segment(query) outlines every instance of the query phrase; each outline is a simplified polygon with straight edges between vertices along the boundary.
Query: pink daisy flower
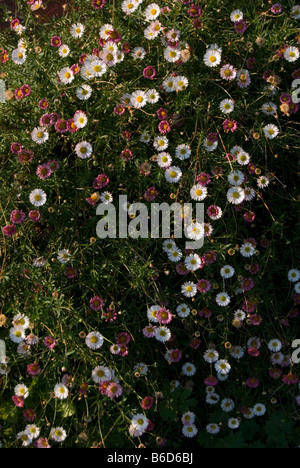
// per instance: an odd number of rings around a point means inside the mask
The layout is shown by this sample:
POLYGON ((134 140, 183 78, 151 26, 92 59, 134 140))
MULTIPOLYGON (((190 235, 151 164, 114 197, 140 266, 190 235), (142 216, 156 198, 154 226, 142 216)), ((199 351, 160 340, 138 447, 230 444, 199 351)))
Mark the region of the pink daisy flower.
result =
POLYGON ((13 210, 10 216, 10 219, 11 223, 16 224, 20 224, 25 220, 25 216, 24 212, 16 209, 17 210, 13 210))
POLYGON ((151 408, 154 402, 154 401, 153 397, 149 396, 145 396, 147 397, 144 397, 141 403, 141 407, 145 410, 147 410, 151 408))
POLYGON ((94 296, 94 297, 90 299, 89 304, 92 310, 97 311, 101 310, 104 304, 104 300, 100 297, 98 296, 94 296))
POLYGON ((24 97, 28 97, 31 93, 31 87, 27 84, 25 84, 20 87, 22 88, 20 88, 24 96, 24 97))
POLYGON ((223 123, 223 129, 224 129, 226 133, 231 132, 229 131, 234 132, 238 127, 237 122, 234 120, 226 119, 223 123))
POLYGON ((204 293, 208 292, 211 288, 211 284, 208 280, 204 279, 200 279, 197 284, 197 289, 200 293, 204 293))
POLYGON ((44 338, 44 345, 49 349, 53 349, 58 345, 58 341, 57 341, 52 337, 48 336, 44 338))
POLYGON ((246 385, 250 388, 257 388, 259 385, 259 381, 258 379, 254 377, 249 377, 251 378, 246 379, 246 385))
POLYGON ((151 338, 155 336, 157 331, 157 327, 150 325, 145 327, 144 328, 142 331, 144 336, 148 338, 151 338))
POLYGON ((11 145, 10 150, 11 148, 11 152, 15 153, 13 154, 18 154, 22 152, 22 148, 21 144, 17 142, 13 142, 11 145))
POLYGON ((234 22, 234 27, 235 31, 239 34, 243 34, 247 29, 247 24, 245 20, 241 19, 241 20, 234 22))
POLYGON ((153 79, 156 75, 157 72, 156 71, 155 67, 154 67, 150 65, 146 67, 145 67, 143 71, 143 76, 148 79, 153 79))
POLYGON ((34 222, 38 222, 41 217, 41 216, 40 212, 36 210, 33 210, 29 212, 28 217, 34 222))
POLYGON ((51 448, 51 446, 50 446, 47 438, 40 438, 38 439, 34 442, 34 443, 37 449, 38 448, 51 448))
POLYGON ((157 110, 156 113, 160 121, 161 120, 167 120, 168 116, 167 110, 163 108, 161 108, 157 110))
POLYGON ((49 101, 48 103, 47 99, 41 99, 38 104, 39 108, 42 109, 47 109, 49 105, 49 101))
POLYGON ((52 47, 60 47, 62 44, 61 38, 58 36, 53 36, 51 39, 50 43, 52 47))
POLYGON ((32 376, 36 376, 40 374, 41 370, 40 366, 35 362, 34 363, 27 365, 27 370, 28 374, 32 376))
POLYGON ((167 120, 163 120, 159 123, 158 128, 158 129, 161 134, 166 134, 170 132, 171 130, 171 128, 167 120))
POLYGON ((41 117, 39 122, 40 126, 47 127, 51 126, 53 122, 51 115, 52 114, 45 114, 42 116, 41 117))
POLYGON ((169 353, 169 357, 171 362, 179 362, 182 357, 182 353, 181 352, 179 349, 171 349, 169 353))
POLYGON ((16 407, 23 407, 24 405, 24 401, 23 397, 14 395, 13 397, 12 395, 12 400, 16 407))
POLYGON ((162 307, 157 311, 156 316, 156 318, 160 324, 167 324, 171 322, 173 317, 170 311, 164 307, 162 307))
POLYGON ((101 174, 97 176, 95 180, 94 178, 93 187, 96 189, 101 189, 106 186, 109 182, 109 179, 107 175, 105 174, 101 174))
POLYGON ((130 342, 131 338, 129 334, 126 332, 121 332, 117 335, 116 340, 116 342, 119 346, 126 345, 130 342))
POLYGON ((41 179, 45 179, 49 178, 52 172, 50 168, 46 162, 45 164, 39 165, 36 170, 36 173, 40 180, 41 179))
POLYGON ((110 382, 107 387, 106 390, 106 395, 110 398, 117 398, 121 396, 123 392, 122 388, 120 384, 115 382, 110 382))
POLYGON ((298 383, 299 382, 299 378, 295 375, 291 373, 284 375, 282 377, 283 384, 284 383, 288 385, 294 385, 298 383))
POLYGON ((29 409, 24 410, 23 415, 26 420, 30 422, 32 422, 36 419, 36 415, 34 411, 34 410, 29 408, 29 409))
POLYGON ((9 236, 13 236, 17 231, 17 229, 15 225, 13 224, 11 225, 6 225, 6 226, 2 228, 2 231, 3 235, 9 237, 9 236))

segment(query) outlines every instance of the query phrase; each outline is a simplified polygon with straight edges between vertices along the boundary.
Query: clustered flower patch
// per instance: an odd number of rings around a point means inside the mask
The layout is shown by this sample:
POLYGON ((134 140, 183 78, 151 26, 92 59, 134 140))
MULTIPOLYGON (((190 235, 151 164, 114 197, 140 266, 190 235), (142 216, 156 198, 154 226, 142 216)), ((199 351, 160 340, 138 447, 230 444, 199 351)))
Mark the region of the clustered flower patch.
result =
POLYGON ((299 447, 300 366, 292 344, 299 336, 300 279, 296 253, 299 234, 297 230, 296 188, 299 106, 295 90, 299 76, 300 6, 289 0, 282 4, 263 1, 246 2, 174 0, 147 1, 75 0, 66 3, 62 17, 46 20, 47 1, 17 1, 18 18, 4 6, 0 8, 9 27, 0 32, 0 76, 6 88, 1 105, 1 191, 0 338, 5 346, 0 365, 1 402, 0 413, 2 447, 100 447, 299 447), (179 204, 188 239, 195 242, 195 249, 186 248, 186 238, 166 237, 97 236, 98 207, 114 205, 129 224, 137 219, 136 203, 143 203, 150 212, 154 203, 179 204), (203 220, 193 218, 186 204, 203 204, 203 220))

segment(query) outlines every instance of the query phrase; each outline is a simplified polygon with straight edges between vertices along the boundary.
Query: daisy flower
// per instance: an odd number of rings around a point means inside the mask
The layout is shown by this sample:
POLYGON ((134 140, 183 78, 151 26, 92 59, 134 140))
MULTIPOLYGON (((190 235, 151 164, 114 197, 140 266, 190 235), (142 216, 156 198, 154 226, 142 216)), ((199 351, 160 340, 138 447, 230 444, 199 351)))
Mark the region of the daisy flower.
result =
POLYGON ((227 306, 230 302, 230 297, 226 292, 222 292, 216 295, 216 301, 218 305, 223 307, 227 306))
POLYGON ((180 318, 185 318, 190 315, 190 309, 188 305, 184 303, 177 306, 176 310, 177 314, 180 318))
POLYGON ((35 127, 31 133, 31 136, 32 140, 36 143, 41 144, 45 143, 48 139, 49 138, 49 134, 45 129, 44 127, 35 127))
POLYGON ((75 38, 81 38, 83 36, 84 30, 85 29, 83 24, 79 23, 76 23, 71 26, 70 31, 71 36, 75 38))
POLYGON ((189 83, 188 79, 185 76, 181 75, 176 77, 175 77, 174 81, 174 85, 175 91, 183 91, 188 87, 189 83))
POLYGON ((243 243, 239 250, 242 256, 247 257, 245 258, 253 256, 255 252, 255 250, 253 246, 250 242, 247 242, 243 243))
POLYGON ((240 422, 239 419, 235 418, 230 418, 228 421, 228 427, 231 429, 236 429, 240 426, 240 422))
POLYGON ((175 247, 171 248, 173 249, 167 252, 168 257, 171 261, 176 262, 180 261, 182 257, 182 252, 179 248, 175 246, 175 247))
POLYGON ((181 144, 176 147, 175 154, 180 160, 184 160, 189 158, 191 154, 191 150, 189 146, 186 144, 181 144))
POLYGON ((215 423, 209 423, 206 427, 206 431, 210 434, 215 434, 219 433, 220 429, 219 425, 215 423))
POLYGON ((265 414, 266 410, 266 408, 264 404, 258 403, 254 405, 252 409, 255 416, 261 416, 265 414))
POLYGON ((288 280, 291 282, 298 282, 300 278, 300 271, 297 269, 290 269, 288 272, 288 280))
POLYGON ((41 206, 45 204, 47 200, 47 196, 45 192, 41 189, 36 189, 32 191, 29 196, 29 200, 31 204, 37 207, 41 206))
POLYGON ((70 260, 70 254, 69 250, 65 249, 58 251, 57 259, 60 263, 65 264, 70 260))
POLYGON ((220 110, 224 113, 227 114, 231 113, 234 109, 234 102, 230 99, 225 99, 221 101, 219 105, 220 110))
POLYGON ((106 191, 102 193, 100 197, 100 201, 105 204, 107 204, 112 203, 113 199, 112 194, 109 192, 106 191))
POLYGON ((267 124, 263 129, 264 133, 266 137, 266 138, 270 139, 274 139, 279 133, 279 129, 276 125, 272 124, 267 124))
POLYGON ((235 271, 235 270, 232 266, 228 265, 224 265, 226 266, 222 267, 220 273, 222 277, 227 279, 232 277, 234 275, 235 271))
POLYGON ((187 226, 186 231, 186 235, 189 239, 194 240, 198 240, 204 237, 204 228, 203 224, 199 223, 193 223, 189 226, 187 226))
POLYGON ((170 167, 172 162, 172 158, 170 154, 166 152, 160 152, 157 156, 156 163, 157 161, 158 166, 162 168, 166 168, 170 167))
POLYGON ((220 404, 221 408, 224 412, 229 412, 233 410, 235 406, 235 405, 232 399, 228 398, 224 398, 221 402, 220 404))
POLYGON ((11 55, 11 58, 14 63, 18 65, 22 65, 25 63, 26 59, 26 55, 25 50, 21 49, 14 49, 11 55))
POLYGON ((147 103, 147 96, 145 92, 140 90, 139 90, 132 93, 130 102, 132 106, 139 109, 140 108, 144 107, 147 103))
POLYGON ((165 172, 165 177, 168 182, 173 183, 178 183, 182 176, 182 172, 180 168, 176 166, 171 166, 167 168, 165 172))
POLYGON ((75 146, 75 151, 77 155, 80 159, 87 159, 91 157, 93 149, 91 144, 86 141, 82 141, 75 146))
POLYGON ((197 293, 197 288, 196 284, 190 281, 189 281, 182 284, 181 289, 181 293, 186 297, 194 297, 197 293))
POLYGON ((270 181, 269 180, 266 176, 260 176, 257 180, 257 184, 259 188, 264 188, 268 186, 270 181))
POLYGON ((163 242, 163 248, 164 252, 168 253, 168 252, 173 250, 174 247, 176 247, 176 244, 174 240, 172 239, 168 239, 163 242))
POLYGON ((173 63, 174 63, 179 60, 181 56, 181 52, 179 50, 175 49, 172 47, 166 47, 164 51, 164 57, 168 62, 173 63))
POLYGON ((200 256, 197 254, 191 254, 185 258, 185 264, 189 271, 195 271, 200 268, 202 264, 200 256))
POLYGON ((50 434, 50 438, 56 442, 62 442, 66 439, 67 435, 65 430, 61 427, 53 427, 55 428, 51 428, 50 434))
POLYGON ((143 60, 146 55, 146 52, 144 48, 142 47, 135 47, 132 51, 131 53, 132 57, 136 60, 143 60))
POLYGON ((27 424, 24 431, 31 439, 35 439, 39 436, 40 432, 40 429, 34 424, 27 424))
POLYGON ((88 120, 85 112, 79 110, 75 112, 74 117, 74 122, 77 128, 84 128, 86 125, 88 120))
POLYGON ((294 62, 297 60, 298 60, 300 54, 299 53, 299 49, 296 47, 287 47, 284 52, 284 58, 289 62, 294 62))
POLYGON ((23 432, 19 432, 16 437, 17 437, 17 440, 21 440, 22 441, 22 445, 25 447, 29 446, 32 442, 32 440, 29 436, 25 431, 21 431, 23 432))
POLYGON ((223 359, 224 360, 219 360, 215 362, 214 366, 216 371, 222 375, 223 374, 227 374, 230 372, 231 368, 231 367, 227 360, 223 359))
POLYGON ((207 349, 209 350, 206 350, 203 356, 204 360, 209 363, 213 363, 217 362, 219 358, 219 354, 216 350, 212 349, 207 349))
POLYGON ((63 44, 58 48, 58 52, 61 58, 66 57, 70 54, 70 49, 67 44, 63 44))
POLYGON ((190 190, 190 194, 192 199, 198 201, 203 201, 207 196, 208 192, 207 188, 199 184, 195 184, 190 190))
POLYGON ((169 144, 169 142, 168 138, 162 135, 155 137, 153 143, 154 148, 158 151, 165 151, 167 148, 169 144))
POLYGON ((15 395, 23 398, 24 399, 26 399, 29 395, 29 391, 26 385, 22 384, 19 384, 14 387, 14 393, 15 395))
POLYGON ((170 93, 171 93, 176 91, 175 82, 175 78, 170 76, 171 77, 168 77, 163 81, 162 86, 165 92, 170 93))
POLYGON ((91 332, 86 336, 85 341, 86 345, 91 349, 93 350, 101 348, 104 342, 104 339, 101 333, 94 331, 95 332, 91 332))
POLYGON ((277 105, 275 103, 271 102, 266 102, 268 103, 263 104, 262 108, 262 112, 267 115, 276 115, 277 111, 277 105))
POLYGON ((212 49, 208 49, 205 54, 203 59, 206 66, 211 67, 215 67, 219 65, 221 61, 221 56, 220 52, 217 51, 212 49))
POLYGON ((196 366, 193 364, 189 362, 186 362, 182 367, 182 373, 186 376, 193 376, 196 372, 196 366))
POLYGON ((231 12, 233 13, 230 14, 230 18, 232 22, 234 22, 239 21, 243 19, 243 12, 239 9, 237 9, 231 12))
POLYGON ((154 104, 159 101, 160 97, 159 93, 154 89, 151 89, 146 92, 146 99, 148 103, 153 104, 154 104))
POLYGON ((273 352, 277 352, 281 350, 282 346, 282 343, 277 339, 273 339, 268 342, 268 346, 269 350, 273 352))
POLYGON ((155 337, 158 341, 165 342, 167 341, 171 338, 171 334, 170 329, 164 326, 161 326, 156 329, 155 337))
POLYGON ((152 4, 148 5, 144 12, 144 15, 147 21, 152 21, 156 19, 159 16, 160 12, 160 6, 155 3, 150 3, 152 4))
POLYGON ((231 187, 227 192, 227 200, 232 204, 241 204, 244 199, 244 191, 241 187, 237 186, 239 187, 231 187))
POLYGON ((225 64, 227 65, 222 66, 220 70, 220 76, 227 81, 231 81, 235 79, 237 74, 237 70, 231 65, 229 64, 225 64))
POLYGON ((192 438, 196 436, 198 432, 198 431, 195 425, 193 424, 192 424, 188 426, 184 425, 182 428, 182 433, 185 437, 192 438))
POLYGON ((67 387, 61 382, 55 385, 54 390, 55 397, 61 400, 67 399, 68 397, 69 392, 67 387))

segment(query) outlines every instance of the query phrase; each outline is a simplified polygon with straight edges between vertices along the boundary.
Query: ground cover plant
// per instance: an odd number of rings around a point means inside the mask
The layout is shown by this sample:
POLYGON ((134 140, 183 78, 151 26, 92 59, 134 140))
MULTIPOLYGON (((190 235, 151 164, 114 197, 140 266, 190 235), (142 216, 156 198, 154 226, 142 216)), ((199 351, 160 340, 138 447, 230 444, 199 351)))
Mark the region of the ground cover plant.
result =
MULTIPOLYGON (((299 315, 300 291, 297 172, 299 145, 299 29, 300 6, 290 0, 279 3, 256 0, 219 1, 161 0, 69 0, 54 18, 46 13, 53 2, 18 0, 15 10, 0 2, 3 28, 0 32, 0 75, 2 88, 0 152, 1 166, 0 336, 2 347, 0 370, 0 441, 4 448, 149 448, 298 447, 300 443, 300 410, 299 315), (204 222, 189 221, 189 240, 204 237, 203 247, 187 251, 186 238, 120 237, 99 238, 97 206, 113 204, 131 223, 138 215, 133 204, 141 202, 150 210, 153 203, 203 203, 204 222), (119 195, 127 196, 128 204, 120 204, 119 195)), ((182 220, 189 218, 183 209, 182 220)))

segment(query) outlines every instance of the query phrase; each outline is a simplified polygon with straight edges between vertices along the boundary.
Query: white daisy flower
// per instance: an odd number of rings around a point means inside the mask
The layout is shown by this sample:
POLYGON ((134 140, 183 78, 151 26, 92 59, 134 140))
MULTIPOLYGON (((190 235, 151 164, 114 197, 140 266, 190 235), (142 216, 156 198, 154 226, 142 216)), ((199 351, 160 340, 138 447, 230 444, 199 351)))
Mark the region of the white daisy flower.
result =
POLYGON ((175 78, 170 76, 163 81, 162 86, 165 92, 166 91, 167 93, 171 93, 176 91, 175 82, 175 78))
POLYGON ((284 52, 284 58, 289 62, 294 62, 298 60, 300 54, 299 53, 299 49, 296 47, 290 46, 292 47, 287 47, 284 52))
POLYGON ((296 19, 300 19, 300 5, 294 5, 291 10, 291 16, 296 19))
POLYGON ((88 121, 87 117, 85 112, 81 111, 76 111, 74 115, 74 124, 75 124, 77 128, 84 128, 86 125, 88 121))
POLYGON ((74 74, 72 70, 68 67, 63 67, 58 73, 59 80, 64 84, 68 84, 72 82, 74 78, 74 74))
POLYGON ((228 427, 231 429, 236 429, 240 426, 240 422, 239 419, 235 418, 230 418, 228 421, 228 427))
POLYGON ((196 284, 190 281, 183 283, 181 287, 181 293, 186 297, 194 297, 197 293, 197 289, 196 284))
POLYGON ((151 89, 146 92, 146 99, 148 103, 153 104, 154 104, 159 101, 160 97, 159 93, 154 89, 151 89))
POLYGON ((157 328, 156 332, 155 337, 158 341, 165 342, 169 340, 171 336, 171 332, 170 332, 169 328, 168 328, 164 326, 161 326, 157 328))
POLYGON ((234 312, 234 318, 240 320, 238 321, 242 321, 245 320, 246 316, 245 312, 243 310, 239 309, 234 312))
POLYGON ((202 262, 200 256, 197 254, 191 254, 186 257, 184 262, 189 271, 194 271, 198 270, 201 266, 202 262))
POLYGON ((48 140, 49 136, 49 134, 44 127, 35 127, 31 133, 31 137, 34 142, 38 144, 42 144, 46 142, 48 140))
POLYGON ((189 146, 186 144, 181 144, 176 147, 175 154, 180 160, 184 160, 189 158, 191 154, 191 150, 189 146))
POLYGON ((186 231, 186 235, 189 239, 194 240, 198 240, 204 237, 204 228, 203 224, 199 223, 193 223, 189 226, 187 226, 186 231))
POLYGON ((54 393, 56 397, 57 398, 61 400, 67 399, 69 394, 68 388, 61 382, 59 383, 57 383, 54 388, 54 393))
POLYGON ((156 19, 159 15, 160 13, 160 9, 159 5, 155 3, 150 3, 152 4, 148 5, 144 12, 145 17, 147 21, 152 21, 156 19))
POLYGON ((245 258, 253 256, 255 252, 255 250, 252 244, 248 242, 244 243, 243 243, 239 250, 242 256, 247 257, 245 258))
POLYGON ((195 184, 190 190, 190 194, 192 199, 198 201, 203 201, 207 196, 208 192, 207 188, 199 184, 195 184))
POLYGON ((164 58, 169 62, 174 63, 180 59, 181 55, 181 54, 180 50, 172 48, 173 47, 166 47, 164 50, 164 58))
POLYGON ((63 57, 67 57, 70 53, 70 49, 68 45, 64 44, 62 44, 59 48, 58 50, 59 56, 63 58, 63 57))
POLYGON ((182 257, 182 252, 179 248, 175 246, 175 247, 171 248, 173 249, 167 252, 168 257, 171 261, 176 262, 180 261, 182 257))
POLYGON ((171 166, 165 170, 165 177, 168 182, 173 183, 178 183, 182 176, 182 172, 180 168, 176 166, 171 166))
POLYGON ((37 207, 41 206, 45 204, 47 200, 47 196, 45 192, 41 189, 35 189, 30 193, 29 198, 29 200, 31 204, 37 207))
POLYGON ((245 201, 251 201, 254 197, 255 199, 256 194, 254 189, 251 187, 245 187, 244 189, 245 201))
POLYGON ((209 423, 206 427, 206 431, 211 434, 217 434, 220 430, 220 428, 218 424, 214 423, 209 423))
POLYGON ((300 278, 300 271, 297 269, 290 269, 288 272, 288 280, 292 282, 297 282, 300 278))
POLYGON ((50 434, 50 438, 56 442, 62 442, 66 439, 67 435, 65 430, 61 427, 53 427, 55 428, 51 428, 50 434))
POLYGON ((275 103, 271 102, 266 102, 268 103, 263 104, 262 108, 262 112, 267 115, 276 115, 277 111, 277 105, 275 103))
POLYGON ((277 352, 281 350, 282 346, 282 343, 277 339, 273 339, 268 342, 268 346, 269 350, 273 352, 277 352))
POLYGON ((246 165, 248 164, 250 160, 250 156, 247 152, 243 151, 241 152, 239 152, 237 156, 237 162, 241 165, 246 165))
POLYGON ((163 168, 167 168, 171 166, 172 162, 172 158, 170 154, 166 152, 160 152, 157 156, 157 157, 156 161, 159 167, 163 168))
POLYGON ((29 391, 27 386, 23 384, 19 384, 14 387, 14 392, 15 396, 18 396, 24 398, 22 399, 26 399, 29 395, 29 391))
POLYGON ((65 249, 63 249, 58 252, 57 259, 60 263, 65 264, 69 261, 71 256, 69 250, 65 249))
POLYGON ((71 26, 70 31, 71 36, 75 38, 81 38, 83 36, 84 30, 85 29, 83 24, 79 23, 76 23, 71 26))
POLYGON ((217 51, 212 49, 208 49, 205 54, 203 59, 206 66, 211 67, 215 67, 219 65, 221 61, 221 54, 217 51))
POLYGON ((160 306, 156 305, 154 305, 149 308, 148 307, 147 313, 147 317, 150 322, 154 323, 158 323, 158 321, 156 317, 157 313, 157 312, 160 308, 160 306))
POLYGON ((235 22, 243 19, 243 12, 239 9, 237 9, 231 12, 233 13, 230 14, 230 18, 232 22, 235 22))
POLYGON ((294 289, 296 293, 296 294, 300 294, 300 282, 297 282, 294 287, 294 289))
POLYGON ((257 179, 257 183, 258 187, 263 189, 264 188, 268 186, 270 181, 269 180, 266 176, 261 176, 257 179))
POLYGON ((182 428, 182 433, 185 437, 192 438, 196 436, 198 432, 198 430, 194 424, 192 424, 188 426, 184 425, 182 428))
POLYGON ((226 292, 222 292, 216 295, 216 301, 218 305, 223 307, 227 306, 230 302, 230 297, 226 292))
POLYGON ((174 240, 172 239, 168 239, 163 242, 163 248, 164 252, 168 253, 168 252, 173 250, 174 247, 176 247, 176 244, 174 240))
POLYGON ((154 148, 158 151, 165 151, 167 148, 169 144, 169 141, 167 137, 161 135, 156 137, 155 136, 153 143, 154 148))
POLYGON ((112 377, 112 375, 111 371, 108 367, 102 366, 96 366, 92 371, 92 375, 91 373, 92 378, 95 383, 100 383, 104 381, 110 381, 112 377))
POLYGON ((182 373, 186 376, 193 376, 196 372, 196 366, 192 363, 188 362, 184 364, 183 363, 182 369, 182 373))
POLYGON ((131 424, 134 427, 143 432, 147 429, 148 425, 149 424, 148 419, 144 414, 140 413, 138 413, 132 417, 131 424))
POLYGON ((75 146, 75 151, 77 155, 80 159, 87 159, 91 157, 93 149, 91 144, 86 141, 82 141, 75 146))
POLYGON ((30 424, 26 425, 24 432, 32 439, 36 439, 40 434, 40 428, 34 424, 30 424))
POLYGON ((232 266, 228 265, 224 265, 226 266, 222 267, 220 273, 222 277, 227 279, 232 277, 234 275, 235 271, 235 270, 232 266))
POLYGON ((189 83, 188 79, 184 76, 182 75, 178 75, 180 76, 175 77, 174 82, 175 91, 183 91, 188 87, 189 83))
POLYGON ((222 359, 215 362, 214 366, 216 371, 222 375, 223 374, 227 374, 230 372, 231 368, 231 367, 227 360, 223 359, 222 361, 222 359))
POLYGON ((218 146, 218 141, 213 141, 207 138, 205 138, 203 144, 203 146, 207 152, 211 152, 215 151, 218 146))
POLYGON ((104 75, 107 71, 107 66, 105 62, 104 61, 97 58, 86 65, 89 71, 93 77, 100 77, 104 75))
POLYGON ((88 334, 85 339, 85 342, 88 347, 93 350, 101 348, 104 342, 104 339, 101 333, 96 331, 93 331, 88 334))
POLYGON ((17 344, 21 343, 25 338, 25 329, 21 326, 15 326, 11 328, 9 333, 9 337, 11 341, 17 344))
POLYGON ((147 103, 147 96, 145 92, 140 90, 136 90, 138 91, 133 92, 131 96, 131 105, 136 108, 140 108, 144 107, 147 103))
POLYGON ((266 408, 264 404, 258 403, 253 406, 253 412, 255 416, 261 416, 265 414, 266 410, 266 408))
POLYGON ((227 200, 232 204, 239 204, 243 202, 244 198, 244 190, 240 187, 231 187, 227 192, 227 200))
POLYGON ((24 49, 22 49, 16 48, 18 49, 14 49, 11 55, 11 58, 14 63, 18 65, 22 65, 25 63, 26 59, 26 53, 24 49))
POLYGON ((109 204, 112 203, 113 199, 113 197, 111 193, 106 191, 102 193, 100 197, 100 201, 105 204, 109 204))
POLYGON ((17 437, 17 440, 21 440, 22 441, 22 445, 25 447, 29 446, 32 442, 33 441, 25 431, 22 431, 18 433, 16 437, 17 437))
POLYGON ((204 360, 209 363, 213 363, 217 361, 218 361, 219 357, 219 353, 214 349, 209 349, 207 350, 206 350, 203 356, 204 360))
POLYGON ((229 412, 233 410, 235 406, 234 401, 232 399, 228 398, 224 398, 221 402, 220 404, 223 411, 225 412, 229 412))
POLYGON ((221 101, 219 105, 220 110, 225 114, 227 114, 231 113, 234 109, 234 101, 230 99, 225 99, 221 101))
POLYGON ((267 124, 263 129, 264 133, 266 137, 266 138, 270 139, 274 139, 279 133, 279 129, 276 125, 272 124, 267 124))
POLYGON ((143 60, 146 55, 146 52, 144 48, 142 47, 135 47, 132 51, 131 53, 132 57, 136 60, 143 60))
POLYGON ((178 305, 176 309, 177 315, 181 318, 185 318, 190 315, 190 309, 188 305, 184 303, 178 305))

